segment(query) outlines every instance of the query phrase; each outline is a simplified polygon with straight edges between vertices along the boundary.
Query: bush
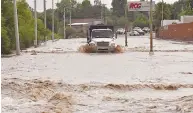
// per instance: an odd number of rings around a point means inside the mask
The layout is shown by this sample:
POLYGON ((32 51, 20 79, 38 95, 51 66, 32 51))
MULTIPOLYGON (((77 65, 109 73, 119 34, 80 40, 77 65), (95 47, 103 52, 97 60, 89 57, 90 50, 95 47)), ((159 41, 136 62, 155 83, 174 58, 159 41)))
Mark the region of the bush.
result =
POLYGON ((75 29, 71 27, 67 27, 66 30, 66 38, 67 38, 72 35, 76 33, 76 30, 75 29))
POLYGON ((80 33, 75 33, 69 36, 69 38, 84 38, 88 36, 84 33, 82 32, 80 33))
POLYGON ((2 40, 1 44, 1 48, 2 54, 7 54, 11 53, 10 44, 10 40, 7 35, 7 31, 4 29, 2 29, 1 34, 1 42, 2 40))

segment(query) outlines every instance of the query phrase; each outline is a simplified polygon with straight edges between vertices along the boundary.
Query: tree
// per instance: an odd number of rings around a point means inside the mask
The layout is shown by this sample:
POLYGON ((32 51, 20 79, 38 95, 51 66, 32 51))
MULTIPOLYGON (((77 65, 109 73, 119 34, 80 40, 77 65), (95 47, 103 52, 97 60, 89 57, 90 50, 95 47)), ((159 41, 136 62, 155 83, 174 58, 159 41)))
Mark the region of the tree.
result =
POLYGON ((94 0, 94 5, 99 6, 101 6, 101 1, 99 0, 94 0))
POLYGON ((89 0, 83 0, 82 5, 83 8, 86 8, 91 7, 91 4, 89 0))
POLYGON ((10 40, 7 33, 7 28, 5 26, 5 20, 3 16, 1 19, 2 24, 1 27, 1 42, 2 40, 1 44, 2 42, 1 46, 1 50, 3 54, 9 54, 11 51, 10 44, 10 40))
POLYGON ((120 17, 117 22, 117 25, 120 26, 124 27, 126 23, 127 25, 128 23, 128 19, 127 21, 125 17, 120 17))
POLYGON ((147 17, 145 15, 141 14, 139 15, 138 16, 134 22, 133 21, 133 26, 136 27, 145 27, 149 26, 149 21, 147 17))
MULTIPOLYGON (((63 20, 64 8, 65 8, 66 13, 66 17, 68 17, 70 16, 70 11, 74 12, 74 10, 77 6, 76 7, 77 3, 75 0, 61 0, 61 2, 56 4, 58 5, 57 6, 56 13, 60 14, 59 15, 59 21, 63 20)), ((65 18, 67 19, 69 18, 65 18)))
MULTIPOLYGON (((33 45, 34 35, 34 19, 32 15, 33 11, 31 10, 29 6, 25 0, 19 0, 17 1, 18 17, 18 22, 20 41, 20 45, 21 49, 24 49, 33 45)), ((1 36, 2 42, 1 44, 2 48, 2 52, 3 54, 7 54, 11 52, 11 50, 14 50, 15 48, 15 35, 13 11, 13 5, 12 0, 3 0, 1 1, 2 5, 2 9, 1 7, 2 15, 2 27, 1 25, 2 33, 2 38, 1 36)), ((47 30, 45 30, 42 20, 38 19, 38 39, 41 39, 42 36, 46 34, 47 30)))
POLYGON ((107 25, 113 25, 114 24, 112 18, 108 17, 107 18, 107 25))
POLYGON ((125 15, 125 7, 127 3, 127 0, 112 0, 113 14, 114 15, 119 16, 117 17, 121 17, 125 15))
MULTIPOLYGON (((162 13, 162 2, 158 2, 160 3, 156 4, 154 15, 154 24, 157 28, 158 27, 161 25, 162 16, 161 11, 162 13)), ((172 13, 172 9, 171 5, 164 3, 163 4, 164 9, 163 14, 163 18, 166 19, 171 19, 172 13)))
POLYGON ((188 0, 186 2, 185 8, 180 12, 179 16, 189 15, 193 15, 193 10, 191 6, 192 1, 188 0))
MULTIPOLYGON (((12 0, 1 0, 1 15, 3 19, 4 17, 4 25, 6 25, 6 31, 3 32, 8 36, 8 37, 10 41, 10 48, 13 49, 15 48, 15 30, 13 26, 14 26, 14 20, 13 5, 12 0)), ((0 44, 4 44, 3 42, 0 44)), ((3 26, 0 27, 3 28, 3 26)))

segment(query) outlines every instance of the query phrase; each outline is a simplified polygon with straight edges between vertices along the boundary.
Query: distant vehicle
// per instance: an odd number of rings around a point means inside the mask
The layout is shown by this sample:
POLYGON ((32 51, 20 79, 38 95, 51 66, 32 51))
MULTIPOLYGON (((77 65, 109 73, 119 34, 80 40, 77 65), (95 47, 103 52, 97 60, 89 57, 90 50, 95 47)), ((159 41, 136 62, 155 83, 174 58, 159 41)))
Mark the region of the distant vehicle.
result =
POLYGON ((128 34, 131 36, 140 36, 140 34, 136 31, 132 31, 128 34))
POLYGON ((151 31, 150 30, 148 27, 144 27, 142 30, 147 33, 151 31))
POLYGON ((142 29, 139 27, 134 27, 134 29, 142 29))
POLYGON ((143 30, 139 29, 135 29, 134 31, 136 31, 141 35, 145 35, 145 32, 143 30))
POLYGON ((114 28, 113 26, 99 25, 91 25, 88 31, 87 41, 90 47, 91 46, 92 46, 94 50, 92 51, 98 52, 103 51, 108 52, 112 52, 114 51, 116 46, 115 41, 116 37, 117 38, 115 34, 114 36, 114 28))
POLYGON ((121 28, 120 28, 115 32, 118 34, 125 34, 125 29, 121 28))

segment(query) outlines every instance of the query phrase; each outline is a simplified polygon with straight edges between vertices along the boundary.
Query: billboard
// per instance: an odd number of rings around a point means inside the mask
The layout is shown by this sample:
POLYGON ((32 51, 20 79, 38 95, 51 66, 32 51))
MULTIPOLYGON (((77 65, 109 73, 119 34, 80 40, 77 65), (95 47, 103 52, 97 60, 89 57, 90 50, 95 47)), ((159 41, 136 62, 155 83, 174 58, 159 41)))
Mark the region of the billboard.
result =
MULTIPOLYGON (((150 2, 146 1, 130 1, 132 2, 128 2, 128 11, 150 11, 150 2)), ((155 8, 155 1, 152 1, 152 10, 156 9, 155 8)))

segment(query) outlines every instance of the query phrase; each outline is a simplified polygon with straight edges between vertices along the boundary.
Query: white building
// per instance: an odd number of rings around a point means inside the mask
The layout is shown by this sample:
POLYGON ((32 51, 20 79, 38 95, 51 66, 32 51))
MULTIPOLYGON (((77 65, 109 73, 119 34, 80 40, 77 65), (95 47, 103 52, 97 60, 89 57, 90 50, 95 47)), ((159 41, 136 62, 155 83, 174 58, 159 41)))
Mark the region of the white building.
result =
POLYGON ((193 16, 181 16, 181 23, 188 23, 193 22, 193 16))
POLYGON ((178 24, 183 23, 188 23, 193 22, 193 16, 181 16, 181 20, 165 20, 161 21, 161 26, 163 21, 163 26, 165 26, 170 25, 174 23, 178 24))

